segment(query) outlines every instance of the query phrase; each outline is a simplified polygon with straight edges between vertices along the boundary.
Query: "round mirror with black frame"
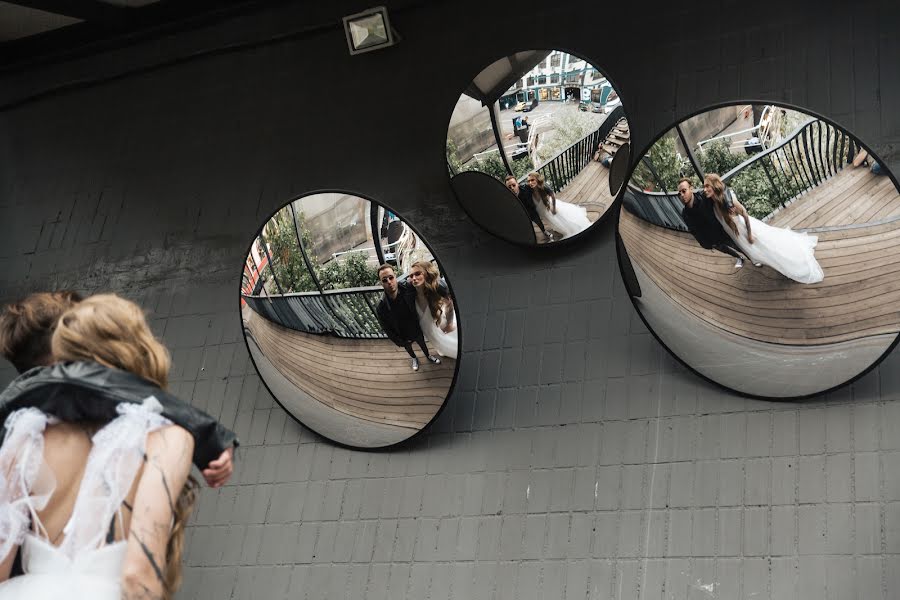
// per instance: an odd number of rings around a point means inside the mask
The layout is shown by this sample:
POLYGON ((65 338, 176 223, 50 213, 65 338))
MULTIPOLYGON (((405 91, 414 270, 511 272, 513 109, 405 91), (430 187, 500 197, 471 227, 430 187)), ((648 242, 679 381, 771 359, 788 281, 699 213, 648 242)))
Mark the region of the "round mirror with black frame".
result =
POLYGON ((405 441, 424 429, 438 414, 448 399, 458 371, 459 323, 453 293, 431 249, 408 223, 379 203, 348 193, 327 192, 305 195, 290 202, 269 217, 251 241, 243 268, 240 296, 242 328, 253 363, 275 400, 300 423, 339 444, 359 448, 383 448, 405 441))
POLYGON ((628 165, 629 126, 619 94, 605 75, 586 59, 562 50, 530 50, 512 54, 491 63, 476 76, 457 101, 448 126, 446 156, 452 186, 460 204, 473 221, 492 234, 516 244, 545 246, 573 239, 609 214, 618 194, 611 191, 610 170, 614 163, 628 165))
POLYGON ((750 397, 793 399, 818 394, 848 383, 874 367, 896 344, 900 330, 900 193, 893 177, 859 139, 838 124, 797 108, 758 102, 745 102, 710 108, 679 122, 656 139, 635 164, 624 190, 617 223, 619 263, 634 305, 650 330, 674 356, 702 377, 750 397))

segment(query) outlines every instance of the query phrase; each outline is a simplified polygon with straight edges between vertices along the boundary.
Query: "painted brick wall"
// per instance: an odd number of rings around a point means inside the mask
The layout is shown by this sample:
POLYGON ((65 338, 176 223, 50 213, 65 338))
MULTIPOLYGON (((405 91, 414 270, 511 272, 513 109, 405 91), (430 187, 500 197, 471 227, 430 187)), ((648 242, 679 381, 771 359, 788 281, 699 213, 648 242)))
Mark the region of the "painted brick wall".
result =
MULTIPOLYGON (((803 404, 740 399, 697 379, 668 356, 639 320, 622 286, 615 263, 612 222, 566 251, 523 251, 491 238, 467 221, 449 191, 443 159, 444 133, 458 93, 482 66, 535 40, 584 54, 607 73, 622 93, 638 150, 677 119, 712 103, 753 98, 793 103, 836 120, 874 148, 895 172, 900 168, 900 52, 898 11, 887 2, 831 7, 822 2, 761 10, 745 3, 707 1, 653 11, 646 6, 519 3, 515 7, 460 3, 388 3, 403 40, 395 49, 360 57, 347 57, 341 30, 319 26, 360 7, 318 9, 311 15, 292 5, 100 56, 1 77, 0 101, 0 300, 51 287, 117 291, 143 304, 174 356, 173 390, 237 431, 243 443, 232 484, 216 491, 204 490, 189 530, 184 598, 518 599, 651 598, 895 599, 900 596, 900 363, 897 353, 851 387, 803 404), (358 191, 382 201, 419 228, 439 253, 459 302, 464 348, 458 384, 443 414, 426 434, 391 452, 358 452, 336 447, 289 419, 261 385, 240 335, 237 292, 243 255, 257 226, 293 195, 320 189, 358 191), (309 32, 266 44, 259 40, 304 28, 309 32), (58 85, 75 79, 95 82, 56 92, 58 85)), ((14 375, 4 363, 0 380, 14 375)))

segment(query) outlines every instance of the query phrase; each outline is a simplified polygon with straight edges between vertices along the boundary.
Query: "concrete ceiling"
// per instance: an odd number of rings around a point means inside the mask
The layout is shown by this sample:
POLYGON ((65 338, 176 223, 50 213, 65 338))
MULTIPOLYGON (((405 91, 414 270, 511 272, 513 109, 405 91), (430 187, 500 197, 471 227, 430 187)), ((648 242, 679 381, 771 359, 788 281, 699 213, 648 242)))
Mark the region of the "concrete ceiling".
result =
POLYGON ((13 0, 0 2, 0 71, 26 68, 37 63, 70 57, 123 45, 148 32, 156 33, 199 24, 246 9, 260 6, 265 0, 13 0))

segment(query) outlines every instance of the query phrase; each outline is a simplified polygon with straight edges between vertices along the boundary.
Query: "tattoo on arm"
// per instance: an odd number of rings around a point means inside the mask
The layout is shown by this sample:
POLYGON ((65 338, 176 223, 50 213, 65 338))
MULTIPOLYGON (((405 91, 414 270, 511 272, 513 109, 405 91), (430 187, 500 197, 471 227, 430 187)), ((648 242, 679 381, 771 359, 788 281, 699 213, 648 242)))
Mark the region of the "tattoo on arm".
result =
POLYGON ((141 589, 133 590, 123 590, 121 598, 123 600, 164 600, 164 596, 161 594, 157 594, 148 589, 146 586, 141 586, 141 589))
POLYGON ((133 530, 131 534, 138 543, 152 567, 156 576, 161 583, 165 584, 165 578, 161 569, 157 563, 151 551, 135 532, 133 530))

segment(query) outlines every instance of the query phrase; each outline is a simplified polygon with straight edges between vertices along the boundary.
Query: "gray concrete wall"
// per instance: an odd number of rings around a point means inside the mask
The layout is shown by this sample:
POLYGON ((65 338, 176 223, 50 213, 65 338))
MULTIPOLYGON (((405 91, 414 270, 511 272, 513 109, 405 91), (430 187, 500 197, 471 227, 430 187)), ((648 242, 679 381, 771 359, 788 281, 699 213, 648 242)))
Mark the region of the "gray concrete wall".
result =
POLYGON ((160 41, 3 77, 0 85, 0 300, 35 290, 70 286, 88 292, 113 289, 142 303, 174 355, 173 390, 236 429, 244 443, 233 482, 221 490, 204 490, 189 530, 184 598, 336 598, 398 599, 666 598, 891 599, 900 596, 900 360, 897 353, 850 387, 802 404, 741 399, 703 382, 671 359, 637 317, 619 279, 610 222, 567 249, 527 252, 492 239, 466 220, 447 185, 444 145, 449 117, 460 91, 483 64, 522 46, 521 30, 539 18, 547 46, 577 50, 611 77, 625 102, 637 156, 657 132, 709 104, 750 98, 789 102, 825 114, 871 145, 895 172, 900 166, 898 9, 885 3, 826 8, 820 1, 758 13, 751 28, 731 18, 744 4, 704 1, 652 13, 644 4, 597 7, 626 32, 671 30, 673 22, 704 23, 686 39, 657 35, 616 47, 574 3, 524 3, 514 9, 477 3, 388 2, 402 41, 396 48, 365 56, 347 56, 343 31, 328 24, 360 7, 293 4, 160 41), (445 411, 425 434, 398 450, 374 453, 340 449, 287 418, 259 382, 240 334, 238 292, 243 255, 262 220, 290 197, 321 188, 357 191, 382 201, 418 228, 435 248, 457 296, 464 346, 458 383, 445 411), (358 137, 360 90, 386 90, 366 97, 366 140, 358 137), (309 81, 328 82, 327 98, 309 95, 309 81), (305 30, 270 44, 261 40, 305 30), (59 91, 69 81, 95 81, 59 91))

